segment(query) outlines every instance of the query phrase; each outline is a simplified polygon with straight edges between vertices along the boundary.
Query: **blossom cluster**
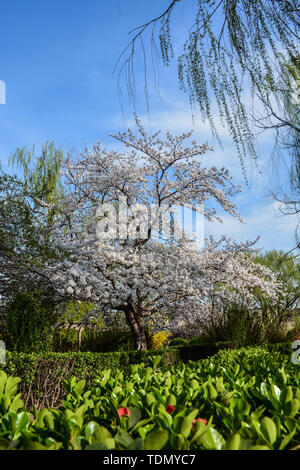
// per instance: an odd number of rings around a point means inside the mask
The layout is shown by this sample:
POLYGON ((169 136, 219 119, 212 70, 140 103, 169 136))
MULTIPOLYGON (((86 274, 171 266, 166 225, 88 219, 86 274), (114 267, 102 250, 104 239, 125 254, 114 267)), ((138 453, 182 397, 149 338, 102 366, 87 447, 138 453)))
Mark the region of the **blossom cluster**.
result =
POLYGON ((184 236, 180 239, 162 231, 160 238, 153 237, 152 226, 147 218, 141 217, 136 228, 142 236, 136 238, 129 235, 119 237, 115 232, 105 237, 99 237, 99 227, 108 225, 105 211, 99 212, 99 204, 108 204, 118 208, 120 198, 126 198, 128 225, 134 216, 132 208, 140 204, 147 208, 154 204, 164 215, 173 205, 204 206, 204 215, 208 220, 221 219, 212 203, 218 203, 221 209, 235 217, 240 217, 231 198, 240 191, 234 185, 227 169, 205 168, 198 159, 210 150, 207 144, 199 145, 194 141, 188 148, 182 144, 191 137, 191 132, 174 137, 167 133, 167 140, 162 141, 157 133, 148 137, 138 120, 139 137, 135 137, 132 131, 118 134, 115 138, 132 150, 127 154, 104 150, 99 142, 90 152, 87 148, 78 161, 65 161, 64 176, 70 191, 64 195, 60 220, 53 232, 53 239, 57 249, 69 255, 59 263, 48 262, 43 268, 59 292, 67 296, 92 302, 103 312, 123 311, 133 331, 136 324, 140 329, 143 318, 166 316, 170 318, 177 312, 184 311, 191 316, 203 314, 212 297, 234 302, 241 294, 251 303, 253 289, 260 288, 268 298, 275 298, 282 287, 278 282, 275 274, 265 267, 255 262, 255 252, 250 243, 238 244, 224 238, 218 241, 208 240, 201 250, 184 236), (210 201, 210 208, 205 204, 210 201))

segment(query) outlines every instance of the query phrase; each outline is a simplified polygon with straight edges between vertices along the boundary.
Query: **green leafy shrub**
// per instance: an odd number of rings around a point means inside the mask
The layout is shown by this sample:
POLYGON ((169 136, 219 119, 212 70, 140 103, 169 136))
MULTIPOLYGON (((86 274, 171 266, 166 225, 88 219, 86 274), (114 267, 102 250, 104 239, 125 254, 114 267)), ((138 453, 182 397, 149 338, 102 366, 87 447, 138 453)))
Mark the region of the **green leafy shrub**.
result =
POLYGON ((127 351, 134 350, 134 343, 131 331, 117 328, 111 328, 113 329, 97 330, 91 330, 87 329, 83 331, 82 338, 82 345, 81 350, 84 351, 105 352, 118 351, 127 351))
POLYGON ((170 340, 169 345, 170 348, 176 347, 187 346, 189 345, 189 343, 186 339, 182 338, 175 338, 170 340))
POLYGON ((197 361, 201 359, 205 359, 210 356, 217 354, 220 350, 227 349, 233 349, 236 347, 234 343, 228 342, 219 342, 214 344, 212 343, 204 343, 196 345, 186 346, 181 346, 179 352, 181 360, 185 362, 188 361, 197 361))
POLYGON ((34 352, 40 352, 51 351, 52 347, 52 327, 55 320, 55 314, 54 307, 49 300, 45 300, 38 291, 30 291, 23 293, 17 293, 7 306, 3 322, 3 336, 6 346, 9 351, 14 351, 27 353, 34 352))
POLYGON ((203 336, 204 342, 213 343, 224 341, 234 342, 239 347, 251 345, 261 344, 266 341, 267 333, 267 327, 260 314, 257 312, 247 309, 243 304, 239 305, 231 304, 220 305, 220 311, 217 315, 213 314, 209 317, 203 329, 203 336))
MULTIPOLYGON (((85 379, 88 385, 93 384, 94 377, 107 367, 113 371, 120 369, 128 372, 133 364, 143 363, 148 366, 152 364, 153 358, 162 355, 162 364, 169 368, 178 365, 182 362, 197 363, 201 358, 201 362, 206 361, 212 354, 217 359, 221 356, 223 362, 229 358, 233 361, 237 358, 237 350, 231 349, 233 345, 229 343, 219 343, 215 345, 205 345, 189 347, 181 347, 162 350, 137 351, 102 353, 80 352, 35 354, 13 353, 6 351, 6 364, 0 366, 7 374, 21 377, 20 390, 25 403, 31 410, 35 406, 38 410, 42 407, 56 407, 60 405, 63 397, 62 381, 69 378, 73 375, 79 380, 85 379)), ((276 353, 291 358, 292 350, 291 343, 280 345, 264 345, 264 351, 271 354, 276 353)))
POLYGON ((205 342, 202 336, 197 336, 195 337, 190 339, 188 344, 191 346, 196 345, 201 345, 205 342))
POLYGON ((58 353, 26 354, 6 351, 6 363, 2 365, 0 363, 0 368, 8 374, 19 376, 21 380, 20 388, 24 402, 31 409, 35 406, 38 410, 42 407, 56 407, 60 405, 64 394, 62 385, 62 381, 74 375, 78 380, 85 379, 88 385, 92 383, 96 374, 107 368, 114 370, 120 369, 128 370, 132 364, 137 364, 143 362, 146 364, 151 364, 152 358, 161 355, 162 363, 171 366, 178 362, 179 356, 176 350, 154 351, 133 351, 127 351, 104 353, 80 352, 58 353))
POLYGON ((52 340, 52 350, 55 352, 63 352, 78 351, 78 332, 74 329, 58 329, 54 330, 52 340))
MULTIPOLYGON (((80 351, 85 352, 103 352, 126 351, 134 349, 134 344, 131 332, 126 330, 117 328, 103 329, 87 328, 89 327, 83 329, 81 336, 80 351)), ((78 330, 69 328, 71 329, 60 329, 55 331, 53 342, 53 351, 58 352, 73 352, 78 351, 79 346, 78 335, 78 330)))
POLYGON ((220 350, 214 357, 197 362, 179 363, 175 365, 164 365, 159 355, 148 355, 147 363, 129 365, 128 369, 113 369, 105 368, 98 372, 90 384, 84 379, 79 380, 72 376, 62 381, 64 396, 59 409, 43 408, 30 414, 17 391, 19 379, 0 372, 0 449, 49 450, 174 450, 290 450, 300 445, 300 367, 292 363, 288 354, 261 346, 244 348, 237 350, 220 350))

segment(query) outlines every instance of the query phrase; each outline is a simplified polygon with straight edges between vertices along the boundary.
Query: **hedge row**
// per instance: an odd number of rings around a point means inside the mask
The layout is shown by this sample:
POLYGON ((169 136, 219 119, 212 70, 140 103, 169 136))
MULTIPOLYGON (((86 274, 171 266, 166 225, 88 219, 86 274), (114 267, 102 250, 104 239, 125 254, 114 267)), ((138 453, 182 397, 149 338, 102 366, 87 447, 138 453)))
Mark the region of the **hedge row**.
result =
POLYGON ((236 347, 233 343, 229 342, 220 342, 215 344, 209 343, 205 343, 196 345, 180 346, 178 347, 179 357, 180 361, 186 362, 190 360, 193 361, 201 360, 214 355, 218 353, 218 351, 225 349, 236 349, 236 347))
POLYGON ((22 378, 19 387, 25 406, 30 409, 36 408, 39 409, 46 407, 51 408, 59 406, 65 395, 65 391, 62 385, 62 381, 69 378, 74 375, 78 379, 85 379, 88 385, 93 382, 95 375, 101 373, 101 370, 108 368, 113 370, 129 368, 131 364, 137 364, 143 362, 146 364, 151 364, 151 357, 158 355, 162 355, 161 364, 167 366, 176 365, 179 360, 179 353, 177 349, 161 351, 134 351, 122 352, 100 353, 83 352, 30 354, 24 353, 6 352, 6 362, 0 366, 8 375, 12 375, 22 378))
MULTIPOLYGON (((205 344, 187 347, 170 348, 165 350, 135 351, 102 353, 83 352, 28 354, 24 353, 6 352, 6 363, 0 366, 7 374, 17 376, 21 378, 19 389, 26 407, 30 409, 36 408, 38 409, 59 407, 66 393, 61 382, 74 376, 78 379, 85 379, 88 385, 93 383, 94 379, 103 369, 108 368, 113 370, 120 369, 129 369, 130 365, 137 364, 142 362, 146 365, 152 365, 152 358, 157 355, 161 355, 161 366, 169 367, 180 362, 195 361, 207 358, 215 354, 222 349, 232 349, 234 345, 227 343, 218 343, 216 344, 205 344)), ((292 350, 290 344, 270 345, 270 350, 278 349, 288 353, 292 350)))
MULTIPOLYGON (((192 345, 179 347, 179 359, 184 362, 204 359, 208 357, 212 356, 216 354, 221 350, 228 349, 237 349, 237 345, 231 342, 220 342, 213 344, 208 343, 206 344, 192 345)), ((259 345, 271 352, 279 352, 288 355, 290 355, 292 351, 292 342, 289 341, 284 343, 266 343, 259 345)))

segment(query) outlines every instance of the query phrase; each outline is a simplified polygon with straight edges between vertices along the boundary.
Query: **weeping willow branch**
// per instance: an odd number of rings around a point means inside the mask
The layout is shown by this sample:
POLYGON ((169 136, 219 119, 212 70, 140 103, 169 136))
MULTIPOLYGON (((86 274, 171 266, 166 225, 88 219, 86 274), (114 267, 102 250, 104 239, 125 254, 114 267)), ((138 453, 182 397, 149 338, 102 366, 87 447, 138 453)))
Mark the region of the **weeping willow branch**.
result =
MULTIPOLYGON (((187 29, 182 46, 182 53, 177 55, 178 84, 181 90, 187 94, 192 110, 198 108, 203 119, 209 122, 214 136, 219 138, 216 123, 216 115, 212 108, 216 104, 221 125, 226 127, 234 142, 243 168, 246 157, 257 159, 253 122, 248 111, 247 94, 261 93, 264 89, 267 76, 271 89, 275 82, 274 73, 282 65, 282 54, 289 60, 298 55, 297 44, 299 37, 299 9, 294 1, 260 0, 194 0, 195 16, 191 27, 187 29)), ((115 69, 118 70, 118 86, 120 91, 121 77, 124 73, 128 96, 135 106, 135 67, 134 60, 139 44, 142 48, 143 60, 147 60, 145 35, 147 30, 151 30, 150 47, 157 54, 165 66, 169 65, 174 56, 171 26, 176 22, 175 13, 180 0, 173 0, 161 14, 131 31, 135 34, 118 58, 115 69)), ((149 106, 148 80, 145 66, 144 81, 147 105, 149 106)))

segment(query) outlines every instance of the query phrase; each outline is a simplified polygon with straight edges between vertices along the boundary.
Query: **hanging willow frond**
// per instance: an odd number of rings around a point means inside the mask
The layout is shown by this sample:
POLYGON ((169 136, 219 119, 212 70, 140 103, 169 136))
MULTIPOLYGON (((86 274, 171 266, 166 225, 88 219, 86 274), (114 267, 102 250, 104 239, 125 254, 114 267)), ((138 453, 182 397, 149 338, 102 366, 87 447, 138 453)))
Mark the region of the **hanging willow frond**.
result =
MULTIPOLYGON (((298 56, 297 45, 299 38, 299 10, 295 1, 261 0, 194 0, 196 11, 194 23, 186 33, 186 38, 183 44, 183 52, 177 56, 178 77, 180 88, 188 94, 192 109, 199 108, 202 118, 209 121, 214 136, 218 138, 215 121, 216 117, 212 115, 212 103, 216 102, 222 124, 226 126, 234 142, 243 168, 246 156, 256 159, 255 138, 251 121, 247 108, 246 95, 248 91, 264 96, 266 79, 272 88, 276 81, 274 74, 281 66, 283 56, 290 60, 298 56)), ((134 59, 136 52, 137 41, 141 40, 144 47, 143 35, 151 29, 151 49, 157 51, 157 42, 159 43, 161 60, 167 67, 174 56, 171 26, 177 5, 184 0, 173 0, 162 14, 133 30, 134 36, 118 59, 116 67, 119 71, 119 86, 122 73, 125 73, 128 94, 133 103, 135 102, 134 59)), ((147 89, 147 77, 146 74, 144 88, 147 89)))

